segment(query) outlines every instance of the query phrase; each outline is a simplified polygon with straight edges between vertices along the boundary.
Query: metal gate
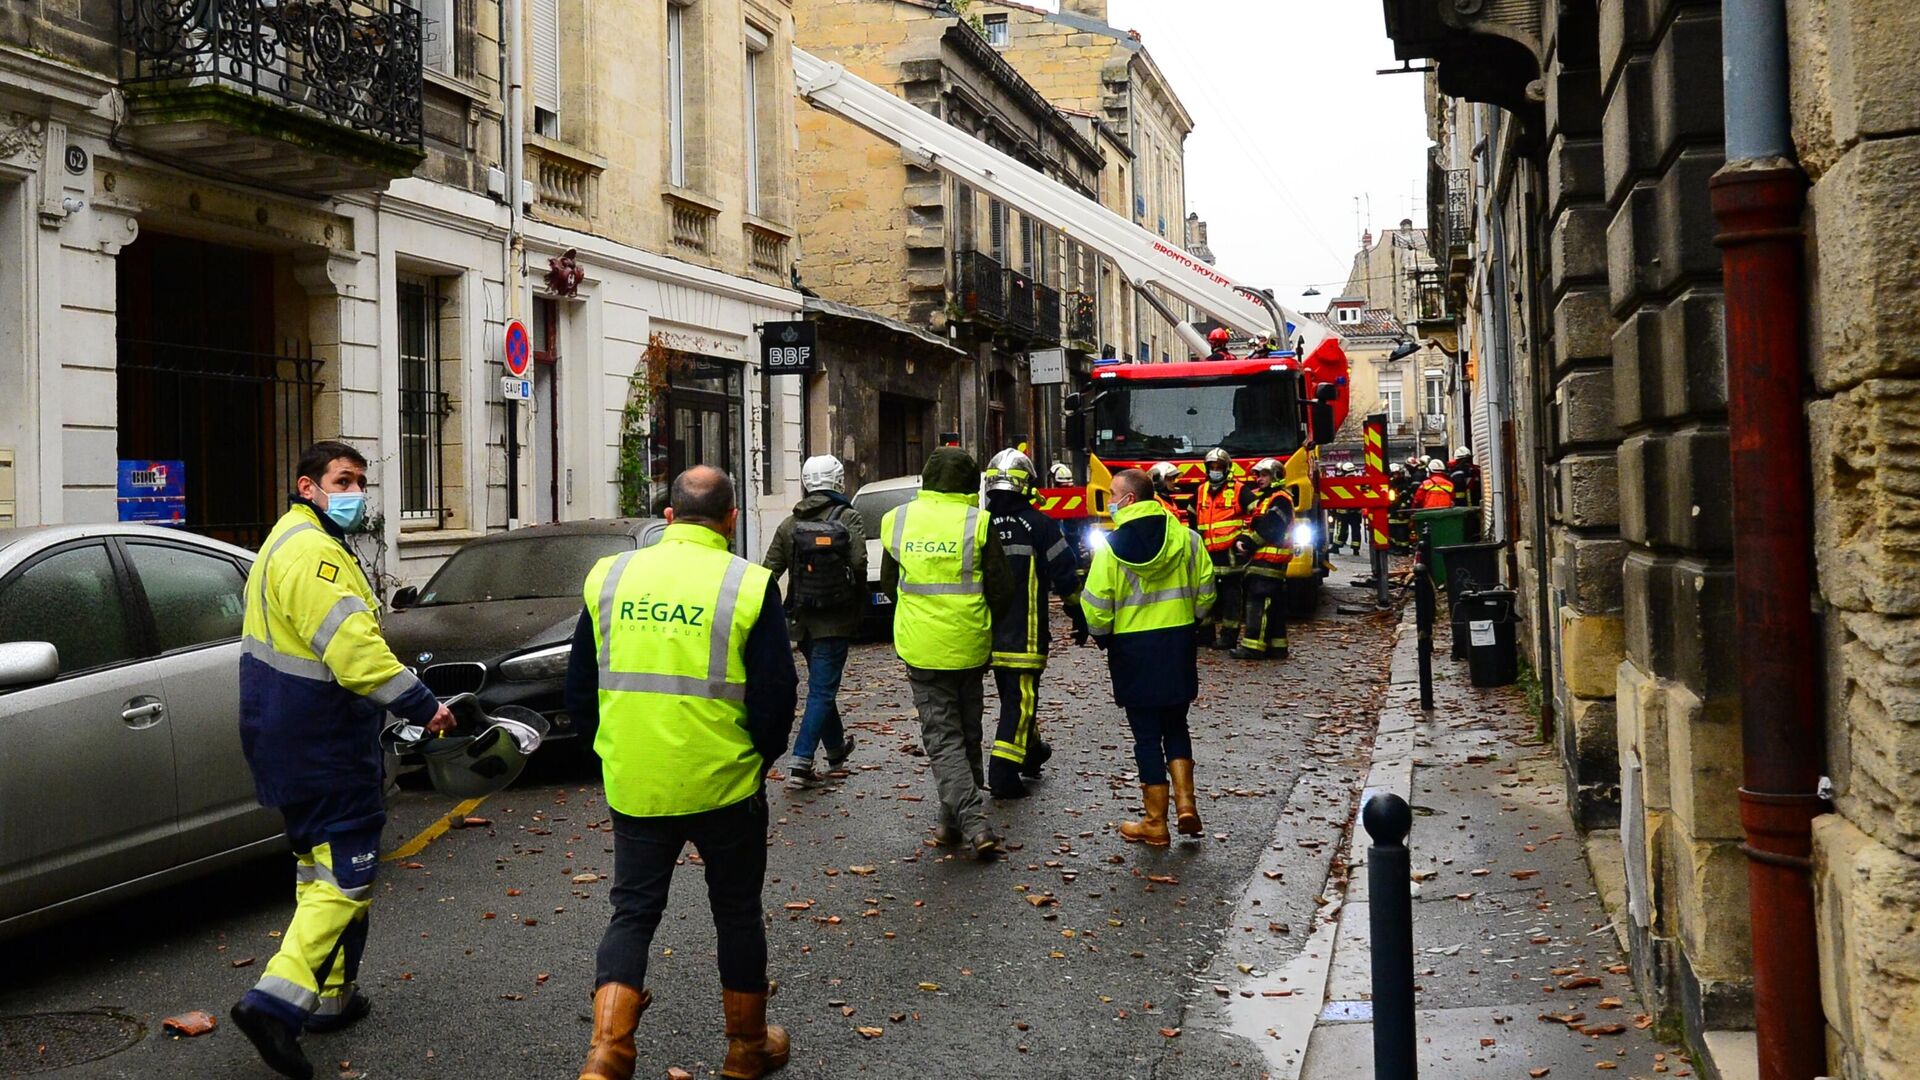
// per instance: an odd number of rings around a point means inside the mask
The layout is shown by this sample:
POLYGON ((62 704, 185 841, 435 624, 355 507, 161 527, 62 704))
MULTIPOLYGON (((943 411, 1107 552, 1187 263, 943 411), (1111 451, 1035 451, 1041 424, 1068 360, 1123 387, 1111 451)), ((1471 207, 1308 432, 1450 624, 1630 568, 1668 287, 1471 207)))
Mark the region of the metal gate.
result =
POLYGON ((124 338, 119 341, 120 456, 185 463, 188 529, 256 549, 274 524, 294 486, 298 456, 311 442, 319 362, 304 343, 287 341, 280 355, 124 338))

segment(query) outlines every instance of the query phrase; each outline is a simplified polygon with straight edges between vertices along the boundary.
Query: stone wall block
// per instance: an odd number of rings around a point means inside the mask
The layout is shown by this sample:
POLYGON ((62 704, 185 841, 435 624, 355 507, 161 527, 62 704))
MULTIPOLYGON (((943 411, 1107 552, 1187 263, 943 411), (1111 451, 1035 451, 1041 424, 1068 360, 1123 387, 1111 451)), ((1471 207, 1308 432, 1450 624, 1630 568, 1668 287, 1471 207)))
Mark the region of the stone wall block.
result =
POLYGON ((1666 708, 1667 697, 1659 680, 1628 659, 1618 666, 1615 698, 1618 719, 1617 743, 1620 758, 1623 762, 1631 751, 1641 763, 1642 803, 1649 812, 1671 808, 1670 773, 1666 708))
POLYGON ((1546 210, 1549 215, 1557 214, 1571 201, 1598 201, 1604 197, 1604 147, 1600 138, 1588 136, 1573 137, 1557 136, 1549 149, 1546 172, 1547 194, 1546 210))
POLYGON ((1649 259, 1644 279, 1652 291, 1666 292, 1684 278, 1717 278, 1721 268, 1721 254, 1713 239, 1718 230, 1711 211, 1709 181, 1725 160, 1719 149, 1684 151, 1657 185, 1658 223, 1654 234, 1641 238, 1640 257, 1649 259))
POLYGON ((1664 370, 1663 308, 1644 306, 1631 311, 1618 322, 1612 338, 1615 420, 1621 429, 1637 428, 1662 415, 1659 374, 1664 370))
POLYGON ((1690 288, 1664 308, 1659 319, 1661 365, 1657 382, 1661 406, 1658 415, 1664 418, 1724 413, 1727 402, 1723 299, 1717 284, 1690 288))
POLYGON ((1601 279, 1607 272, 1605 236, 1607 225, 1605 208, 1581 206, 1567 209, 1554 222, 1548 235, 1549 289, 1556 294, 1575 281, 1601 279))
POLYGON ((1835 1075, 1872 1080, 1920 1075, 1920 988, 1920 922, 1913 917, 1914 897, 1920 894, 1920 861, 1883 846, 1841 815, 1828 814, 1814 820, 1814 883, 1823 1009, 1841 1052, 1831 1055, 1842 1069, 1835 1075))
POLYGON ((1626 439, 1617 449, 1617 465, 1619 480, 1619 531, 1623 538, 1636 544, 1650 545, 1662 526, 1665 504, 1655 496, 1655 485, 1648 480, 1658 472, 1666 442, 1655 436, 1643 434, 1626 439))
POLYGON ((1710 552, 1731 552, 1732 516, 1726 497, 1731 488, 1728 430, 1716 425, 1693 428, 1669 435, 1655 436, 1668 444, 1660 459, 1660 470, 1646 478, 1658 486, 1650 498, 1659 498, 1665 509, 1655 516, 1662 526, 1653 536, 1654 540, 1691 551, 1710 552))
POLYGON ((1562 523, 1579 528, 1612 528, 1618 525, 1620 518, 1620 486, 1616 455, 1610 451, 1602 453, 1584 453, 1566 456, 1558 463, 1556 469, 1558 484, 1556 519, 1562 523))
POLYGON ((1663 570, 1670 578, 1665 594, 1669 599, 1668 609, 1653 616, 1670 622, 1672 634, 1668 673, 1708 701, 1738 693, 1739 644, 1733 636, 1733 569, 1730 561, 1688 558, 1664 563, 1663 570))
POLYGON ((1612 78, 1631 53, 1650 45, 1657 23, 1654 11, 1654 0, 1599 0, 1599 52, 1604 84, 1612 78))
POLYGON ((1626 551, 1626 544, 1618 539, 1583 536, 1564 532, 1557 537, 1557 580, 1566 593, 1565 599, 1578 610, 1588 613, 1606 613, 1620 611, 1623 596, 1621 570, 1626 551))
POLYGON ((1562 371, 1583 360, 1610 360, 1615 324, 1610 312, 1608 296, 1604 289, 1595 286, 1570 289, 1553 304, 1554 356, 1556 367, 1562 371))
POLYGON ((1611 445, 1619 440, 1621 433, 1615 421, 1614 392, 1614 377, 1610 368, 1596 368, 1576 372, 1562 379, 1553 397, 1555 452, 1577 445, 1600 443, 1611 445))
POLYGON ((1920 101, 1920 69, 1913 62, 1920 45, 1920 6, 1905 0, 1828 0, 1835 129, 1841 142, 1911 131, 1915 128, 1914 102, 1920 101))
POLYGON ((1913 778, 1920 774, 1920 619, 1864 613, 1845 613, 1843 619, 1847 636, 1839 651, 1845 718, 1849 726, 1848 771, 1838 802, 1841 809, 1876 840, 1911 857, 1920 858, 1920 804, 1913 799, 1913 778))
POLYGON ((1610 202, 1618 203, 1633 182, 1650 174, 1659 161, 1655 144, 1656 124, 1651 112, 1654 103, 1652 58, 1637 55, 1626 62, 1609 93, 1602 125, 1605 192, 1610 202))
POLYGON ((1560 727, 1561 750, 1571 781, 1569 809, 1577 826, 1584 830, 1618 827, 1621 813, 1620 762, 1617 741, 1617 714, 1614 699, 1571 698, 1566 704, 1560 727))
POLYGON ((1897 614, 1920 614, 1920 380, 1875 380, 1808 409, 1813 461, 1815 550, 1823 594, 1829 603, 1842 608, 1897 614))
POLYGON ((1749 916, 1747 859, 1735 841, 1705 840, 1688 836, 1676 818, 1665 850, 1669 857, 1669 900, 1687 961, 1698 981, 1703 1002, 1731 997, 1729 984, 1744 984, 1751 977, 1751 933, 1749 916))
POLYGON ((1549 136, 1581 137, 1599 134, 1602 123, 1602 106, 1600 75, 1597 67, 1571 66, 1556 62, 1545 78, 1545 94, 1544 113, 1549 136))
POLYGON ((1682 828, 1696 839, 1743 840, 1738 796, 1743 762, 1741 729, 1732 698, 1721 699, 1718 709, 1712 709, 1687 686, 1670 682, 1664 688, 1671 784, 1671 807, 1682 828))
POLYGON ((1649 261, 1658 253, 1650 249, 1657 243, 1658 230, 1661 224, 1657 204, 1658 192, 1651 184, 1641 184, 1630 188, 1618 202, 1606 234, 1606 252, 1611 305, 1616 315, 1624 318, 1630 308, 1652 291, 1650 272, 1655 265, 1649 261))
POLYGON ((1825 389, 1839 389, 1873 377, 1920 375, 1920 276, 1912 272, 1920 263, 1920 135, 1862 143, 1854 148, 1812 188, 1809 247, 1819 253, 1811 269, 1820 299, 1811 309, 1811 339, 1817 344, 1810 362, 1816 383, 1825 389))
POLYGON ((1624 624, 1622 616, 1605 614, 1584 614, 1571 607, 1562 607, 1559 611, 1561 627, 1561 653, 1559 660, 1563 686, 1575 697, 1611 700, 1616 686, 1618 666, 1623 656, 1624 624))
POLYGON ((1653 101, 1650 112, 1654 120, 1653 149, 1656 160, 1666 161, 1681 143, 1721 143, 1724 127, 1721 67, 1721 25, 1716 11, 1688 11, 1669 25, 1653 55, 1651 87, 1653 101))

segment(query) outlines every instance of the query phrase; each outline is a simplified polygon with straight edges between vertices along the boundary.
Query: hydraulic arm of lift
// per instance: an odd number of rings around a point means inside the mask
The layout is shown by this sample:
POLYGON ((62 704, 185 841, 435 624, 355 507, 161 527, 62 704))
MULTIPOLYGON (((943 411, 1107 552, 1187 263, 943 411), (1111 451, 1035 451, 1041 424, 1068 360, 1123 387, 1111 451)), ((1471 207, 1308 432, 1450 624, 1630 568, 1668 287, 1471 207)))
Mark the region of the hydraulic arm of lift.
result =
POLYGON ((1302 359, 1311 354, 1329 334, 1317 324, 1245 287, 1165 240, 1052 179, 834 64, 796 48, 792 51, 799 93, 812 105, 840 117, 900 147, 912 164, 941 170, 1053 227, 1113 260, 1144 301, 1168 319, 1196 355, 1205 355, 1210 348, 1192 324, 1174 313, 1147 286, 1154 286, 1246 335, 1268 334, 1277 345, 1300 343, 1302 359))

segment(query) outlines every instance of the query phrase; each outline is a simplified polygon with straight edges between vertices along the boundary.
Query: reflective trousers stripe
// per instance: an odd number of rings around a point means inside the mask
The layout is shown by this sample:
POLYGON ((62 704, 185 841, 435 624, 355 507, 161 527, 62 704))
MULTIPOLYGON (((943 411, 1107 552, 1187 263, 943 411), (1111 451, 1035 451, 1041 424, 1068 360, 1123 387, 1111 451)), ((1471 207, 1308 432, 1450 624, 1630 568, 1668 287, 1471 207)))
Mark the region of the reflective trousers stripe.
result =
POLYGON ((306 1013, 311 1013, 318 1007, 320 999, 317 990, 309 990, 290 980, 279 976, 268 975, 261 978, 252 989, 258 992, 285 1002, 306 1013))

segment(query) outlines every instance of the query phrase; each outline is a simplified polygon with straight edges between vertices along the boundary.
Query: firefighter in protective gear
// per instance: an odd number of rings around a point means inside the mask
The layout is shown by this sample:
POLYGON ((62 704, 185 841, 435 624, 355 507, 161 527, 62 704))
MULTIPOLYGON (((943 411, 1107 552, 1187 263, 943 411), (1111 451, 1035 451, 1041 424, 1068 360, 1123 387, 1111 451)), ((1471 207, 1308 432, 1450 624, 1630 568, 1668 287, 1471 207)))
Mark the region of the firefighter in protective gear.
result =
POLYGON ((1151 482, 1140 470, 1124 470, 1113 478, 1115 528, 1106 544, 1095 552, 1081 599, 1092 635, 1106 653, 1116 701, 1127 713, 1143 792, 1144 818, 1118 826, 1122 839, 1159 846, 1170 843, 1167 815, 1170 785, 1180 834, 1202 835, 1193 782, 1193 751, 1187 713, 1198 692, 1196 629, 1216 600, 1212 565, 1197 534, 1177 524, 1151 497, 1151 482))
POLYGON ((1073 475, 1071 467, 1065 462, 1057 461, 1052 467, 1050 471, 1052 487, 1064 487, 1073 485, 1073 475))
POLYGON ((1437 459, 1429 459, 1426 464, 1427 474, 1415 492, 1413 503, 1415 510, 1445 509, 1455 506, 1454 484, 1446 471, 1444 464, 1437 459))
POLYGON ((1223 328, 1216 328, 1209 332, 1207 339, 1211 349, 1206 361, 1228 361, 1237 359, 1228 348, 1231 333, 1223 328))
POLYGON ((1179 507, 1176 498, 1177 490, 1176 486, 1180 473, 1179 467, 1171 462, 1162 461, 1155 464, 1147 471, 1153 487, 1155 500, 1178 521, 1185 525, 1185 516, 1179 507))
POLYGON ((964 839, 976 860, 996 859, 1001 847, 986 818, 982 753, 983 673, 991 663, 994 641, 992 612, 1005 608, 1010 581, 1004 552, 989 516, 979 505, 981 471, 971 456, 956 447, 940 447, 928 457, 917 498, 885 514, 877 533, 883 544, 882 589, 896 598, 893 647, 905 666, 922 729, 921 740, 938 788, 941 821, 935 839, 940 846, 957 846, 964 839))
POLYGON ((647 960, 679 855, 690 842, 701 858, 715 928, 727 1048, 722 1077, 754 1080, 787 1064, 791 1043, 784 1029, 767 1023, 767 955, 763 899, 769 809, 764 789, 766 769, 787 746, 795 710, 797 678, 779 591, 770 572, 729 553, 738 517, 733 486, 724 471, 695 465, 672 483, 667 528, 653 546, 604 557, 586 575, 569 663, 565 698, 570 714, 599 716, 594 748, 601 766, 614 843, 613 915, 595 956, 592 1041, 580 1080, 631 1080, 635 1055, 634 1032, 652 997, 646 987, 647 960))
POLYGON ((1247 492, 1248 526, 1235 541, 1236 550, 1248 557, 1242 634, 1232 656, 1239 659, 1287 658, 1288 650, 1285 603, 1287 570, 1292 556, 1290 536, 1295 504, 1283 481, 1284 466, 1274 458, 1264 458, 1254 466, 1254 481, 1247 492))
POLYGON ((1219 598, 1209 618, 1200 625, 1199 639, 1202 646, 1232 649, 1238 643, 1243 613, 1242 586, 1245 563, 1235 554, 1234 541, 1247 527, 1246 507, 1239 484, 1234 481, 1234 460, 1227 450, 1216 447, 1207 453, 1204 460, 1205 477, 1195 492, 1193 507, 1194 525, 1213 564, 1219 598))
POLYGON ((1077 558, 1055 522, 1032 506, 1035 470, 1027 456, 1014 448, 997 453, 986 468, 986 508, 992 517, 992 527, 1006 559, 1010 587, 992 612, 993 640, 991 663, 1000 703, 998 723, 988 765, 988 786, 995 799, 1021 798, 1028 794, 1023 778, 1036 778, 1053 751, 1040 737, 1037 727, 1038 684, 1047 662, 1050 640, 1047 598, 1049 588, 1060 597, 1078 642, 1085 640, 1087 631, 1077 598, 1080 590, 1077 558))
POLYGON ((375 612, 379 603, 344 538, 363 523, 366 458, 344 442, 321 442, 307 449, 299 459, 293 504, 268 535, 248 574, 239 679, 241 740, 261 804, 281 811, 296 860, 296 912, 259 981, 233 1008, 231 1016, 268 1065, 285 1076, 310 1077, 313 1070, 298 1042, 301 1031, 339 1030, 367 1015, 371 1005, 354 984, 367 935, 367 919, 385 816, 383 761, 379 741, 388 713, 437 733, 453 726, 453 716, 385 644, 375 612))

